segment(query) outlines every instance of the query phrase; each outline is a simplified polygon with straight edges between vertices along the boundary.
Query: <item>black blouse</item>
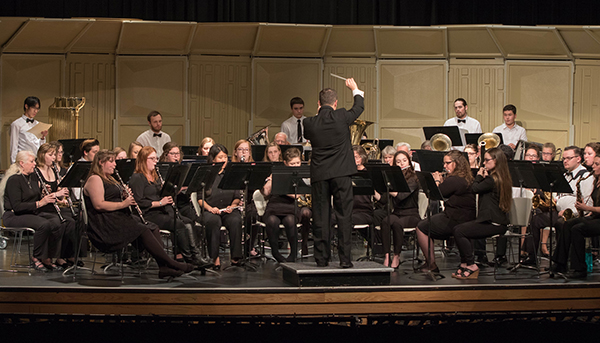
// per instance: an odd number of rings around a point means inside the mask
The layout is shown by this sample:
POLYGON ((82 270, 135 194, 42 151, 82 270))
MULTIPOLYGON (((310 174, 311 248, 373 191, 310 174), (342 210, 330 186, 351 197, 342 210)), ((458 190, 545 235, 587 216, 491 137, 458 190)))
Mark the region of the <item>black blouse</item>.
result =
MULTIPOLYGON (((160 192, 162 187, 159 181, 157 179, 155 182, 149 183, 147 179, 143 174, 139 173, 134 173, 131 178, 129 184, 134 196, 135 200, 142 211, 146 213, 150 210, 152 206, 152 202, 161 200, 160 196, 160 192)), ((152 209, 153 210, 164 210, 164 205, 163 207, 152 209)))
POLYGON ((472 186, 473 192, 479 195, 477 222, 490 222, 505 225, 509 224, 508 214, 502 211, 499 206, 500 195, 493 178, 489 175, 485 177, 478 175, 475 179, 472 186))
POLYGON ((449 175, 439 186, 440 191, 445 200, 444 203, 445 212, 448 217, 458 222, 465 222, 473 220, 476 218, 476 208, 475 195, 472 190, 466 179, 455 175, 449 175))
MULTIPOLYGON (((4 195, 4 211, 13 211, 16 215, 31 214, 37 214, 42 209, 36 209, 36 202, 41 200, 41 191, 39 187, 39 181, 34 172, 28 175, 20 174, 11 175, 7 182, 4 195)), ((49 207, 53 205, 45 205, 49 207)))
POLYGON ((234 199, 241 199, 240 192, 239 190, 224 190, 218 187, 221 181, 224 176, 224 173, 221 173, 216 176, 213 184, 211 188, 210 194, 206 194, 206 201, 210 206, 215 207, 220 209, 231 205, 234 199))
POLYGON ((398 192, 397 196, 393 197, 392 201, 394 208, 393 213, 399 215, 412 214, 416 208, 418 211, 418 200, 419 188, 417 176, 415 175, 406 180, 410 190, 410 192, 398 192))

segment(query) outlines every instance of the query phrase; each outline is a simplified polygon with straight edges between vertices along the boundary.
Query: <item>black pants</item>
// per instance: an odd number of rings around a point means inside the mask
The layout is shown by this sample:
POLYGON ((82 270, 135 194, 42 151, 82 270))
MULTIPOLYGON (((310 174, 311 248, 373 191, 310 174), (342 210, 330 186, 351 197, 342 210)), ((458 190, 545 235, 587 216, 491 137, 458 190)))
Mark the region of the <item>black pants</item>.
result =
POLYGON ((584 217, 582 218, 574 218, 565 222, 560 228, 557 225, 557 245, 552 258, 554 262, 566 268, 569 255, 571 260, 571 268, 581 272, 586 271, 587 267, 585 261, 585 237, 591 237, 600 236, 600 219, 594 218, 584 217))
POLYGON ((176 220, 172 206, 165 206, 161 209, 149 210, 143 217, 148 221, 156 224, 162 230, 167 230, 176 236, 176 246, 175 253, 180 253, 187 257, 191 256, 190 234, 193 234, 193 230, 192 221, 188 218, 184 216, 179 216, 176 220))
POLYGON ((336 217, 338 225, 338 234, 339 244, 338 249, 340 262, 351 263, 351 252, 352 213, 353 205, 353 196, 352 185, 350 176, 346 176, 320 181, 312 182, 311 186, 313 199, 313 222, 314 244, 314 256, 316 261, 321 262, 329 262, 331 255, 331 245, 330 236, 331 225, 330 221, 331 215, 331 205, 330 200, 333 195, 333 212, 336 217))
POLYGON ((531 216, 530 224, 531 236, 526 238, 521 249, 527 253, 531 256, 535 256, 538 250, 541 238, 541 232, 545 227, 562 225, 563 220, 561 219, 559 220, 557 212, 553 210, 552 217, 552 224, 550 217, 550 212, 543 212, 538 209, 535 209, 532 218, 531 216), (559 225, 558 222, 562 222, 559 225))
POLYGON ((393 234, 394 254, 399 255, 402 249, 404 234, 404 228, 413 228, 417 226, 421 220, 419 216, 418 209, 415 209, 415 213, 411 215, 406 215, 400 216, 393 214, 390 216, 383 219, 381 226, 381 230, 384 254, 390 252, 390 227, 393 234))
POLYGON ((231 259, 238 259, 242 257, 242 248, 241 244, 242 238, 242 218, 239 210, 235 210, 230 213, 214 214, 204 210, 203 224, 205 225, 208 245, 209 255, 210 258, 215 259, 219 256, 220 234, 220 230, 221 226, 225 226, 229 233, 231 259))
POLYGON ((465 263, 468 265, 474 265, 474 248, 472 240, 475 239, 480 239, 503 233, 505 233, 507 229, 506 225, 495 225, 489 222, 480 223, 475 221, 472 221, 457 225, 454 229, 454 237, 461 256, 461 263, 465 263))
POLYGON ((39 260, 43 260, 49 258, 56 258, 60 257, 61 248, 63 237, 67 232, 72 233, 75 229, 76 222, 71 218, 66 218, 65 222, 61 223, 56 213, 42 212, 36 215, 32 214, 15 215, 13 211, 6 211, 2 217, 4 225, 10 227, 28 227, 35 230, 34 241, 33 257, 39 260))
POLYGON ((297 246, 298 241, 296 224, 299 222, 302 223, 302 229, 308 232, 308 228, 310 225, 310 218, 312 214, 309 208, 304 207, 298 210, 300 216, 299 220, 294 214, 281 215, 269 214, 264 220, 266 226, 265 230, 272 250, 273 257, 279 262, 284 262, 283 257, 279 251, 278 247, 279 229, 279 225, 283 224, 290 247, 290 254, 285 261, 290 262, 295 262, 298 249, 297 246))

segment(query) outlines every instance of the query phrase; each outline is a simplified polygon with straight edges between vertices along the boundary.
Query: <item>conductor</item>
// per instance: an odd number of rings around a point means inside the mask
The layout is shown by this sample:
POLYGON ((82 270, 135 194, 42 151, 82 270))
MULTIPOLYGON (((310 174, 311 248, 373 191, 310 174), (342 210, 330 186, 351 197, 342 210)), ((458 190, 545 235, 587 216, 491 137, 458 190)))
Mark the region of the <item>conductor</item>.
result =
POLYGON ((351 260, 351 244, 353 197, 351 175, 357 172, 351 143, 349 126, 360 116, 364 109, 364 92, 358 89, 357 85, 353 78, 348 78, 345 85, 352 91, 354 99, 353 107, 349 110, 343 108, 337 109, 338 101, 336 91, 330 88, 323 89, 319 94, 319 107, 317 116, 304 119, 305 138, 309 140, 312 146, 311 169, 311 182, 313 205, 314 255, 317 266, 324 267, 328 265, 331 251, 330 240, 331 196, 333 196, 333 208, 338 224, 338 230, 340 267, 345 268, 353 267, 351 260))

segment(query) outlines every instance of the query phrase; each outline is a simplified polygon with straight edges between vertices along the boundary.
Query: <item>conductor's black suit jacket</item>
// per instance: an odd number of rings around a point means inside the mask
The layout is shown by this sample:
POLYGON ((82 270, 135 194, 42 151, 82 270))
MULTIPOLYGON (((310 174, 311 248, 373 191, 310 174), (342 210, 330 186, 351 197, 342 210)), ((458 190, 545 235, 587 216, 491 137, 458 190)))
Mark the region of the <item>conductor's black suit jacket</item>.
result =
POLYGON ((303 123, 305 132, 304 135, 306 139, 310 140, 312 146, 311 165, 311 181, 314 182, 355 174, 357 171, 352 148, 349 126, 360 116, 364 109, 364 98, 360 95, 355 95, 353 107, 349 110, 342 108, 335 110, 329 106, 322 106, 317 116, 306 118, 303 123))

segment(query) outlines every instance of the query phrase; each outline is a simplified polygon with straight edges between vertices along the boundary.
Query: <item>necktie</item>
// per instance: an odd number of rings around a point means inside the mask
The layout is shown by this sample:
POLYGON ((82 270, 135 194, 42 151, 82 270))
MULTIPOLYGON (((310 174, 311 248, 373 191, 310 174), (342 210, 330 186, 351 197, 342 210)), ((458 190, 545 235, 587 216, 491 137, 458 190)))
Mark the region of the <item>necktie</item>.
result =
POLYGON ((302 126, 301 121, 299 118, 297 121, 297 141, 298 143, 302 143, 302 126))
POLYGON ((466 123, 466 119, 458 119, 458 123, 466 123))
POLYGON ((27 118, 26 121, 26 123, 33 123, 34 121, 34 119, 31 119, 27 118))
POLYGON ((160 137, 158 138, 162 137, 162 133, 155 133, 154 132, 153 137, 160 137))

